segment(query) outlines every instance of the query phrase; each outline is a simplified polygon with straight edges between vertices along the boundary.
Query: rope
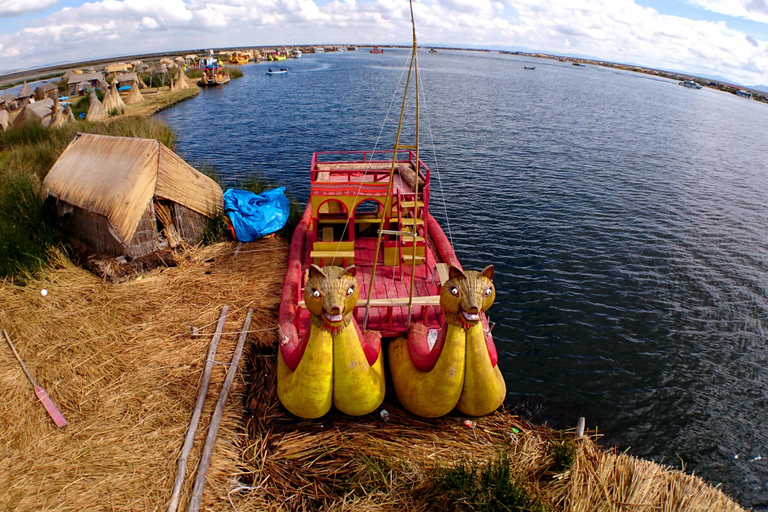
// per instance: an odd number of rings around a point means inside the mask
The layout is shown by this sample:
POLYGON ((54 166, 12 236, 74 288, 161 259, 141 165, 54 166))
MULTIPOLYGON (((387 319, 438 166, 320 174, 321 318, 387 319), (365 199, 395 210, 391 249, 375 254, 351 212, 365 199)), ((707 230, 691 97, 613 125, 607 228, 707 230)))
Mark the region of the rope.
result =
MULTIPOLYGON (((451 245, 455 247, 452 234, 447 208, 447 204, 440 172, 439 171, 439 164, 436 153, 436 149, 434 141, 434 137, 431 125, 428 109, 428 104, 422 88, 422 93, 424 105, 425 116, 428 128, 433 155, 434 163, 434 169, 437 176, 441 194, 441 198, 449 237, 451 245)), ((420 74, 420 70, 416 72, 420 74)))
POLYGON ((252 491, 257 490, 262 487, 263 487, 266 482, 270 477, 268 474, 263 481, 259 484, 255 486, 249 486, 238 483, 240 482, 235 482, 239 485, 228 492, 227 496, 230 503, 235 512, 239 512, 232 500, 231 495, 232 493, 237 492, 244 490, 252 491))
MULTIPOLYGON (((375 156, 376 151, 380 141, 388 118, 395 100, 404 75, 408 59, 406 59, 397 85, 394 90, 389 106, 383 121, 372 152, 367 163, 370 164, 375 156)), ((366 165, 364 170, 363 177, 356 192, 354 203, 357 203, 362 187, 365 182, 364 180, 368 173, 368 166, 366 165)), ((349 225, 351 218, 350 212, 348 212, 347 219, 343 228, 340 241, 343 240, 349 225)), ((336 255, 340 249, 340 244, 338 244, 334 255, 336 255)), ((378 253, 374 256, 378 259, 378 253)), ((385 215, 386 211, 381 214, 385 215)))

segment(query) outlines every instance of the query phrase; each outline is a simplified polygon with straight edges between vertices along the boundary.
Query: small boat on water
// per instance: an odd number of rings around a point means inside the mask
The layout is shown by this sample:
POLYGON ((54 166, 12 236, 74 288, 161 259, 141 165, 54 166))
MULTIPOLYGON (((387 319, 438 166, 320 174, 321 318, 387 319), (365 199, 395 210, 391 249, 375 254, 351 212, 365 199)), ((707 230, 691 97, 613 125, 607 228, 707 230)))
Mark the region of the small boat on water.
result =
POLYGON ((436 49, 433 47, 431 47, 429 51, 429 53, 438 53, 436 49))
POLYGON ((324 53, 325 51, 324 47, 314 47, 313 49, 314 53, 324 53))
POLYGON ((213 50, 209 50, 208 56, 201 59, 199 63, 199 67, 201 70, 201 77, 198 83, 202 86, 211 86, 224 85, 230 81, 230 76, 224 69, 219 59, 214 57, 213 50))
POLYGON ((527 70, 535 70, 535 66, 524 66, 524 69, 527 70))
POLYGON ((573 61, 572 65, 574 66, 581 67, 586 67, 585 64, 583 64, 577 61, 573 61))
POLYGON ((301 58, 303 54, 300 49, 294 49, 291 54, 291 57, 294 58, 301 58))
POLYGON ((309 169, 310 198, 293 236, 281 297, 278 324, 280 336, 277 369, 277 393, 282 404, 290 413, 303 418, 320 418, 333 407, 343 413, 357 416, 371 413, 381 405, 390 379, 400 403, 410 412, 421 417, 440 417, 455 409, 470 417, 490 414, 500 406, 506 395, 506 386, 498 366, 498 357, 485 312, 495 300, 492 265, 480 271, 463 269, 446 234, 430 212, 432 170, 419 157, 419 75, 417 68, 417 44, 414 36, 408 80, 405 85, 400 122, 392 150, 314 152, 309 169), (414 142, 404 145, 400 137, 411 77, 415 77, 415 117, 414 142), (385 373, 383 359, 387 354, 389 373, 385 373))
POLYGON ((681 81, 677 84, 688 88, 698 89, 700 89, 703 87, 696 82, 692 80, 683 80, 685 81, 681 81))
POLYGON ((379 46, 374 46, 370 51, 370 53, 384 53, 384 50, 379 46))
POLYGON ((287 68, 282 68, 278 70, 273 70, 270 67, 266 73, 268 75, 288 74, 286 73, 288 72, 287 68))

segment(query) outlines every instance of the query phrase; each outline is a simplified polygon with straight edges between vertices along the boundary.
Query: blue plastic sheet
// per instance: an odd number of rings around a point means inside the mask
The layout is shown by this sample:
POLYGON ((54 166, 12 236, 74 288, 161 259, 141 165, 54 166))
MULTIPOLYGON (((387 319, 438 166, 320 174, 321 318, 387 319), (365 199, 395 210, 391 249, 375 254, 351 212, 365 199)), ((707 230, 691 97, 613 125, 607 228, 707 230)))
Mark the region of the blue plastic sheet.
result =
POLYGON ((286 187, 280 187, 275 189, 269 190, 257 195, 246 190, 228 189, 224 194, 224 209, 233 225, 237 240, 241 242, 251 242, 263 236, 271 234, 279 230, 286 224, 289 214, 289 202, 284 193, 286 187))

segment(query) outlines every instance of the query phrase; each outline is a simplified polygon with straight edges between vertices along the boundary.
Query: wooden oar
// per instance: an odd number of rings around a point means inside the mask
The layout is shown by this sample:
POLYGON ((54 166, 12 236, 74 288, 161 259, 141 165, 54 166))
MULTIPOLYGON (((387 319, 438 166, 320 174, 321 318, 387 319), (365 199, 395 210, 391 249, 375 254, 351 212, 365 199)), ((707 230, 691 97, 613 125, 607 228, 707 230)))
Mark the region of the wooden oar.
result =
POLYGON ((3 329, 4 335, 15 356, 19 362, 26 376, 34 388, 35 393, 58 428, 63 428, 68 424, 66 420, 43 388, 39 386, 31 375, 22 359, 18 353, 10 337, 5 329, 3 329))

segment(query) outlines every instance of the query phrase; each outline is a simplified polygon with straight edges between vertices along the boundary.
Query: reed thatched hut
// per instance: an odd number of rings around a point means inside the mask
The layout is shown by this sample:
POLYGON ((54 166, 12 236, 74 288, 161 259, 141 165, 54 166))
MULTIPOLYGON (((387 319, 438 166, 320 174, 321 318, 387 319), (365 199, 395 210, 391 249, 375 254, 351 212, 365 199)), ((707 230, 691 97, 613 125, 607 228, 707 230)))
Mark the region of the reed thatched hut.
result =
POLYGON ((19 93, 17 94, 16 99, 18 103, 19 107, 23 107, 29 104, 34 97, 34 93, 29 85, 25 81, 19 93))
POLYGON ((97 122, 104 121, 108 119, 108 114, 105 110, 103 105, 101 101, 99 100, 95 90, 92 90, 89 96, 89 107, 85 117, 86 121, 97 122))
POLYGON ((60 97, 58 86, 53 83, 44 83, 37 87, 34 92, 36 101, 40 101, 47 98, 54 99, 60 97))
POLYGON ((223 193, 218 184, 193 168, 177 155, 154 139, 115 137, 91 134, 78 134, 61 155, 44 180, 41 193, 47 204, 54 207, 59 218, 70 235, 86 243, 98 251, 118 256, 138 257, 154 252, 167 244, 173 247, 183 240, 195 240, 203 232, 207 218, 223 207, 223 193))
POLYGON ((126 105, 130 105, 143 102, 145 100, 141 93, 139 89, 138 82, 133 82, 131 89, 124 101, 126 105))
POLYGON ((53 99, 47 98, 38 102, 30 103, 23 107, 14 121, 14 126, 34 125, 47 127, 50 123, 53 112, 53 108, 55 103, 53 99))

